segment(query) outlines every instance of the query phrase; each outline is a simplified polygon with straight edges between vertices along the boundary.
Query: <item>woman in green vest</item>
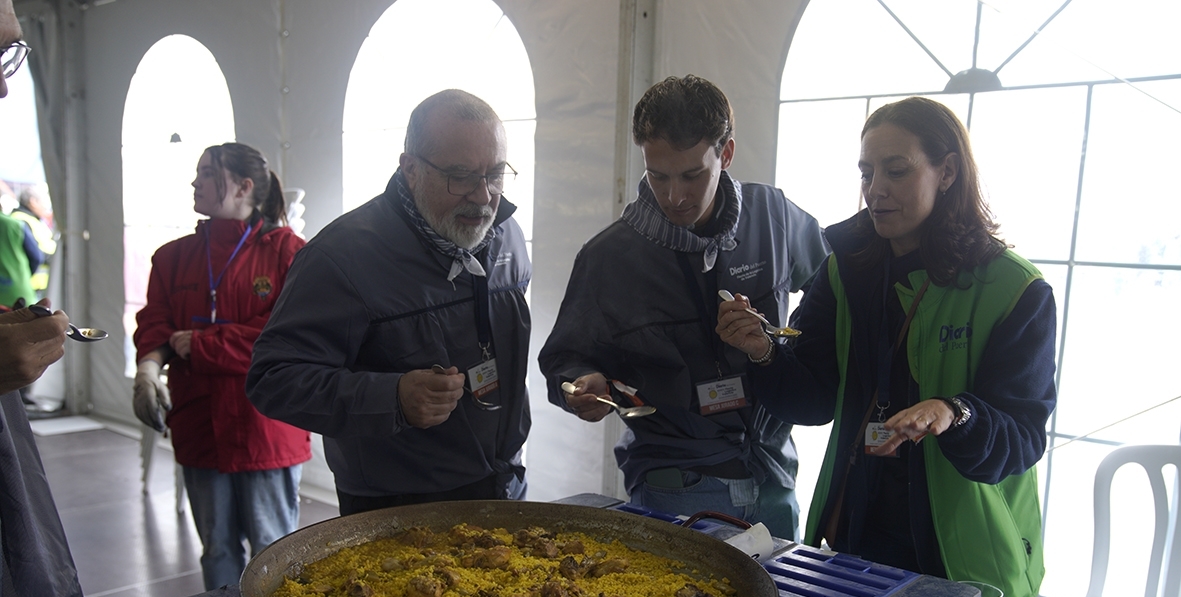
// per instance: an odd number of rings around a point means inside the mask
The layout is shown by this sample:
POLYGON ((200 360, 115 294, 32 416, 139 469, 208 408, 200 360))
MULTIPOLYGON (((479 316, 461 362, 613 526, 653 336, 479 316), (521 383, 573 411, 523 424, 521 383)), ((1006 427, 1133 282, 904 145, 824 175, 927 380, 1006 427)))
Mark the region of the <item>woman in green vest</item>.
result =
POLYGON ((795 325, 803 332, 794 346, 774 343, 751 312, 747 296, 721 304, 717 331, 723 340, 749 354, 755 394, 783 397, 766 408, 788 423, 808 425, 834 424, 806 526, 805 541, 881 563, 954 580, 975 580, 998 586, 1009 597, 1036 597, 1044 573, 1036 466, 1047 444, 1045 425, 1056 403, 1054 351, 1056 313, 1052 291, 1035 267, 1011 251, 1000 238, 981 193, 965 127, 947 107, 917 96, 875 110, 863 127, 859 166, 866 209, 825 231, 833 252, 795 314, 795 325))

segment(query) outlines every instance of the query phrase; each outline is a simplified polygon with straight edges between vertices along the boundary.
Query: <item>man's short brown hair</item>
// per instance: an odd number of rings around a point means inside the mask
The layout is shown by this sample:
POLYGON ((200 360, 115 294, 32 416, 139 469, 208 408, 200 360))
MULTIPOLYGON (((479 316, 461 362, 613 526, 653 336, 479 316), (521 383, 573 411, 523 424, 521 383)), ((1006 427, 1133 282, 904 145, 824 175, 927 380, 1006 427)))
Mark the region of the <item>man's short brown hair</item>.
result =
POLYGON ((682 77, 669 77, 651 87, 637 103, 633 116, 633 140, 638 145, 661 138, 677 149, 682 151, 695 146, 703 141, 710 142, 719 153, 733 135, 734 115, 730 104, 723 91, 707 80, 691 74, 682 77))

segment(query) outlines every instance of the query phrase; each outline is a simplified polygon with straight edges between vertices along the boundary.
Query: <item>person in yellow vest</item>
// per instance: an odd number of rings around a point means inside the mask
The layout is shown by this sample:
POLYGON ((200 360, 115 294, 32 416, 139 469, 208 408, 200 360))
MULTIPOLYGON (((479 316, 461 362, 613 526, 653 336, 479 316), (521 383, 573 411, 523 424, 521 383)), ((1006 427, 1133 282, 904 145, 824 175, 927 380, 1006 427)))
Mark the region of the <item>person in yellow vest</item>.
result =
POLYGON ((834 424, 807 522, 805 541, 888 565, 955 580, 981 581, 998 587, 1009 597, 1036 597, 1044 574, 1036 468, 1047 444, 1046 423, 1056 404, 1054 349, 1056 313, 1052 291, 1038 270, 1000 240, 980 190, 967 132, 954 113, 940 103, 916 97, 883 106, 872 114, 863 127, 859 165, 866 210, 825 230, 833 253, 804 298, 794 320, 802 334, 794 346, 776 344, 766 335, 744 295, 720 305, 717 334, 761 364, 749 367, 756 393, 785 397, 765 404, 772 414, 796 425, 834 424))
POLYGON ((30 281, 32 288, 38 299, 44 297, 48 286, 49 276, 49 260, 56 251, 57 247, 56 234, 51 225, 52 219, 52 208, 41 184, 22 189, 18 197, 19 205, 10 215, 14 218, 27 224, 38 247, 44 255, 44 259, 34 271, 30 281))
POLYGON ((35 302, 35 294, 31 285, 31 276, 44 259, 44 255, 37 245, 29 228, 25 223, 10 216, 0 213, 0 307, 7 309, 15 309, 18 302, 22 305, 35 302))

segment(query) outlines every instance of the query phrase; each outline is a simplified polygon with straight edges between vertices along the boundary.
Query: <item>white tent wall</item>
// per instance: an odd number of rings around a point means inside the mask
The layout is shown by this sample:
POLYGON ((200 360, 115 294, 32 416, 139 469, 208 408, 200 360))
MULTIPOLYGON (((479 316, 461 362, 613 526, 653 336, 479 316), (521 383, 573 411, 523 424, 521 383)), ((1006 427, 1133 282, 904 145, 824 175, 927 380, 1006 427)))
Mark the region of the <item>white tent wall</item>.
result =
POLYGON ((779 105, 780 80, 790 39, 807 3, 803 0, 782 1, 754 0, 739 2, 720 2, 705 0, 665 0, 658 5, 654 72, 658 79, 671 75, 697 74, 713 82, 726 93, 735 113, 736 153, 730 171, 738 180, 772 183, 774 179, 779 105))
MULTIPOLYGON (((527 451, 531 499, 548 500, 580 492, 617 491, 609 480, 615 470, 602 424, 587 424, 549 404, 535 358, 553 324, 575 254, 584 242, 616 218, 615 191, 617 134, 627 135, 631 107, 652 78, 693 73, 714 81, 731 97, 737 116, 738 153, 732 171, 741 180, 773 181, 779 84, 789 38, 805 1, 751 0, 720 2, 708 0, 498 0, 520 35, 533 66, 537 114, 530 385, 534 423, 527 451), (639 39, 630 66, 641 79, 619 100, 621 9, 647 11, 649 39, 639 39)), ((84 139, 81 193, 74 198, 87 201, 86 221, 76 227, 89 230, 81 282, 90 304, 65 306, 91 325, 112 331, 111 341, 70 352, 69 358, 90 358, 90 380, 80 380, 88 390, 73 393, 83 410, 88 399, 95 415, 134 424, 130 407, 131 381, 124 376, 121 122, 130 81, 143 54, 162 37, 180 33, 196 38, 212 52, 225 75, 233 102, 237 139, 263 150, 286 185, 306 189, 305 233, 309 238, 342 212, 342 122, 348 77, 359 49, 374 23, 392 3, 388 0, 114 0, 81 11, 82 34, 70 38, 83 44, 84 130, 68 131, 84 139)), ((319 456, 305 470, 305 483, 331 488, 331 477, 319 456)), ((639 169, 630 153, 623 198, 632 198, 639 169)), ((407 60, 429 58, 429 47, 407 60)), ((160 197, 160 201, 189 201, 189 197, 160 197)))

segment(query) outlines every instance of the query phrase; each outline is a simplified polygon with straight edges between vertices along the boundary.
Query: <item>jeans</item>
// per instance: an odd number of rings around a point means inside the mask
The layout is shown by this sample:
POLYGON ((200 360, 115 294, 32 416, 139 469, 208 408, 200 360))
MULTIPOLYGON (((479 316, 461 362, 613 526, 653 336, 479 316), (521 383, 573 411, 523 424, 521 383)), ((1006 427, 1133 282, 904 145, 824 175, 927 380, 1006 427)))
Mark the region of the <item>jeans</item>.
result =
POLYGON ((203 545, 201 564, 206 591, 238 583, 248 560, 243 541, 250 541, 251 557, 279 538, 297 529, 299 516, 298 489, 303 465, 295 465, 287 468, 223 474, 214 469, 184 467, 184 479, 196 528, 203 545))
POLYGON ((688 516, 704 510, 719 512, 740 518, 752 524, 762 522, 774 537, 799 541, 798 525, 799 507, 793 490, 785 489, 770 479, 758 486, 753 479, 725 479, 703 475, 689 471, 681 471, 684 487, 678 488, 661 487, 642 482, 630 496, 630 503, 658 511, 688 516))

